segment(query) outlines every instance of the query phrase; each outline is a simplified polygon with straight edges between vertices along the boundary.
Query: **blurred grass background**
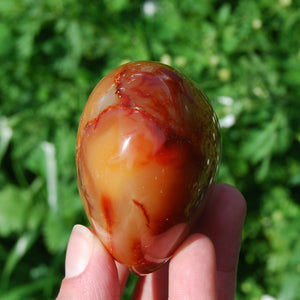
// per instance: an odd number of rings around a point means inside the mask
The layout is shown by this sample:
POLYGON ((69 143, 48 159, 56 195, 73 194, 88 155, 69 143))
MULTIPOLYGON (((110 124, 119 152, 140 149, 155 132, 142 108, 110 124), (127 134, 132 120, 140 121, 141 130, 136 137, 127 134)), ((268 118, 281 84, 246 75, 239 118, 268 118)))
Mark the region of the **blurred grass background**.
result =
MULTIPOLYGON (((269 295, 277 299, 292 300, 300 299, 300 104, 300 0, 234 0, 230 1, 212 0, 153 0, 149 1, 127 0, 94 0, 90 1, 68 0, 0 0, 0 248, 0 299, 50 299, 56 296, 64 271, 64 256, 69 235, 75 223, 87 223, 77 190, 74 159, 77 128, 81 112, 90 92, 100 78, 122 63, 133 60, 156 60, 172 65, 196 82, 209 97, 219 117, 222 129, 223 143, 222 162, 217 180, 238 186, 247 199, 248 211, 240 260, 237 293, 237 299, 254 300, 269 295)), ((135 279, 131 278, 123 299, 128 299, 135 279)))

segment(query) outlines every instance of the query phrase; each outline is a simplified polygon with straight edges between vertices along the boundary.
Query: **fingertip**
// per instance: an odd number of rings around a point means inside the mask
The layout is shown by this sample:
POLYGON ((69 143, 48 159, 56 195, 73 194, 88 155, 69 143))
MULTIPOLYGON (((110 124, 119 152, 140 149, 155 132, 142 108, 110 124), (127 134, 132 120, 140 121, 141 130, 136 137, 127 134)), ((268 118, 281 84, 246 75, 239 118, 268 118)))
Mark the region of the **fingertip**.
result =
POLYGON ((215 183, 210 189, 207 194, 207 204, 205 210, 205 211, 209 210, 212 206, 221 205, 227 204, 226 207, 231 207, 243 217, 245 217, 247 208, 247 204, 245 199, 241 192, 235 187, 231 185, 224 183, 215 183), (218 202, 218 204, 215 203, 218 202))
POLYGON ((214 184, 207 194, 206 205, 201 215, 197 219, 197 221, 193 227, 195 232, 199 232, 203 233, 208 236, 214 241, 214 237, 215 233, 212 237, 211 235, 211 230, 217 227, 225 229, 227 228, 230 230, 235 228, 238 233, 241 233, 244 223, 246 217, 247 207, 246 201, 244 197, 238 189, 228 184, 214 184))
POLYGON ((207 201, 207 205, 195 228, 195 230, 208 236, 214 244, 216 255, 218 296, 222 299, 233 299, 235 291, 236 274, 242 237, 243 227, 246 215, 246 202, 242 194, 234 187, 227 184, 216 184, 210 193, 207 201))
POLYGON ((65 278, 71 278, 77 276, 84 271, 88 264, 93 251, 94 246, 95 242, 94 237, 91 231, 87 228, 81 225, 74 225, 68 244, 66 255, 65 266, 65 278))
POLYGON ((210 239, 204 235, 196 233, 188 237, 188 238, 179 248, 175 253, 170 262, 169 271, 169 295, 171 299, 181 299, 216 300, 216 263, 214 246, 210 239), (199 290, 201 290, 201 295, 199 294, 199 290))
POLYGON ((236 210, 238 210, 241 215, 245 217, 247 209, 247 204, 245 199, 241 192, 235 187, 225 183, 220 183, 222 184, 216 184, 215 187, 215 193, 222 194, 222 197, 226 200, 230 200, 234 202, 236 210))
POLYGON ((120 285, 121 292, 122 292, 125 286, 130 272, 127 266, 120 263, 116 261, 115 262, 117 269, 120 285))
POLYGON ((171 260, 184 258, 188 258, 187 253, 191 255, 192 256, 199 255, 200 252, 201 256, 205 254, 214 255, 214 248, 213 244, 210 239, 206 236, 202 234, 198 233, 194 233, 189 236, 181 245, 176 251, 173 256, 171 260))
POLYGON ((65 278, 63 279, 57 299, 61 300, 74 299, 98 299, 99 297, 102 299, 119 299, 120 295, 120 288, 117 268, 113 259, 109 254, 104 247, 91 230, 81 225, 75 225, 72 231, 67 248, 65 268, 65 278))

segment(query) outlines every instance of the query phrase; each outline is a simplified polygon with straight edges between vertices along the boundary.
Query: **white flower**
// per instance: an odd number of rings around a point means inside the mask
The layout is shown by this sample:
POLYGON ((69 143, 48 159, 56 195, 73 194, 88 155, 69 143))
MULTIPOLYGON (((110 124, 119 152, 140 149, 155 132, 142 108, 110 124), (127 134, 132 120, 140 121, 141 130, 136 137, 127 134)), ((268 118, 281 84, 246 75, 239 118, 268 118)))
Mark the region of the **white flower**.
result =
POLYGON ((220 80, 226 82, 224 81, 228 81, 231 77, 231 71, 227 68, 221 68, 218 72, 218 76, 220 80))
POLYGON ((13 130, 12 129, 9 125, 7 120, 6 117, 0 117, 0 163, 1 161, 1 157, 5 152, 8 146, 13 134, 13 130))
POLYGON ((236 120, 234 115, 232 114, 230 114, 228 115, 223 118, 219 120, 220 127, 225 128, 229 128, 233 126, 235 124, 236 120))
POLYGON ((264 93, 263 92, 262 88, 258 86, 257 86, 253 88, 253 92, 256 96, 260 97, 263 96, 264 93))
POLYGON ((154 2, 150 1, 146 1, 145 3, 144 1, 143 8, 143 13, 147 16, 151 17, 152 16, 156 13, 157 9, 157 5, 154 2))
POLYGON ((284 7, 290 6, 292 4, 292 0, 279 0, 280 5, 284 7))
POLYGON ((160 58, 160 62, 167 65, 171 65, 171 56, 169 54, 165 54, 160 58))
POLYGON ((28 246, 28 242, 29 242, 27 237, 23 236, 17 241, 16 246, 16 251, 19 255, 23 255, 25 251, 28 246))
POLYGON ((187 61, 186 57, 182 56, 177 56, 175 59, 175 64, 181 67, 185 66, 187 62, 187 61))
POLYGON ((261 298, 261 300, 276 300, 276 298, 274 298, 268 295, 263 295, 261 298))
POLYGON ((262 26, 262 21, 259 19, 254 19, 252 22, 252 27, 255 29, 260 29, 262 26))
POLYGON ((209 62, 210 60, 210 65, 213 66, 217 66, 219 64, 220 60, 220 59, 217 55, 213 55, 211 56, 209 62))
POLYGON ((130 62, 130 59, 123 59, 122 61, 121 59, 120 65, 126 64, 130 62))
POLYGON ((224 105, 226 106, 230 106, 232 105, 234 101, 231 97, 227 96, 220 96, 218 99, 218 101, 219 103, 224 105))
POLYGON ((54 144, 44 141, 41 145, 42 149, 44 152, 45 157, 46 161, 46 176, 48 195, 48 202, 49 206, 53 211, 57 211, 58 207, 57 198, 57 189, 56 172, 56 168, 57 162, 55 156, 55 148, 54 144))

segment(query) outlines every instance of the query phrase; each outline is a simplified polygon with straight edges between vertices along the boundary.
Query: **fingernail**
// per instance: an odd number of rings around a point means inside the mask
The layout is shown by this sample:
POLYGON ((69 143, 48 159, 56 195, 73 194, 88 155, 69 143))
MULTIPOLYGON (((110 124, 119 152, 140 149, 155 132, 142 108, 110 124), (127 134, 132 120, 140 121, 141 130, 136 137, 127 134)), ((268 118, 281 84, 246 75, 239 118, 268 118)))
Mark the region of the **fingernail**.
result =
POLYGON ((74 225, 69 241, 67 249, 65 265, 65 277, 68 278, 74 277, 80 274, 84 271, 88 264, 93 251, 94 243, 94 237, 90 230, 85 227, 81 225, 74 225))

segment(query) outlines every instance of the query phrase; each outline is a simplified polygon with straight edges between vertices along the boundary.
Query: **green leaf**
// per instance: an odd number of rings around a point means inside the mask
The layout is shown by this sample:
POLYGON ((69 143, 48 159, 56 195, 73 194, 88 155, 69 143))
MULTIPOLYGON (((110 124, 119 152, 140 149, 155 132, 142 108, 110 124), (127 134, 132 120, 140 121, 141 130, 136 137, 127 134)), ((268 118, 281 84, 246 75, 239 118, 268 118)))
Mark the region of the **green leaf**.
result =
POLYGON ((263 181, 266 177, 268 174, 270 167, 270 157, 266 157, 268 158, 263 159, 260 166, 257 171, 256 176, 257 181, 259 182, 263 182, 263 181))
POLYGON ((0 192, 0 236, 8 236, 13 233, 19 233, 23 232, 27 219, 28 213, 32 203, 32 194, 30 190, 26 189, 18 188, 12 185, 6 185, 0 192))
POLYGON ((226 3, 222 5, 218 12, 217 16, 217 20, 219 24, 219 25, 223 26, 230 20, 231 14, 231 7, 229 3, 226 3))
POLYGON ((2 276, 2 280, 6 282, 8 281, 17 264, 28 251, 34 242, 36 238, 36 232, 32 231, 30 232, 26 232, 19 237, 14 246, 10 252, 3 268, 2 276))
POLYGON ((12 34, 10 28, 5 24, 1 22, 0 23, 0 57, 3 56, 8 55, 11 50, 13 45, 12 38, 12 34))
POLYGON ((64 219, 61 217, 59 213, 55 213, 51 211, 48 215, 45 221, 43 231, 45 243, 47 247, 50 252, 55 253, 59 251, 63 251, 66 247, 73 224, 66 224, 64 219))
POLYGON ((279 299, 289 300, 293 300, 297 299, 297 296, 299 296, 300 288, 299 290, 300 281, 299 272, 298 274, 292 273, 291 274, 287 273, 283 281, 283 286, 282 284, 281 290, 279 294, 279 299))
MULTIPOLYGON (((287 149, 291 142, 291 136, 289 131, 287 119, 281 111, 278 111, 277 113, 263 128, 254 130, 249 133, 249 137, 247 139, 244 143, 242 150, 242 156, 250 160, 254 164, 259 162, 265 159, 270 159, 274 153, 281 153, 287 149)), ((267 171, 267 168, 264 172, 262 168, 261 170, 262 174, 258 176, 262 178, 265 176, 261 176, 267 171)))
POLYGON ((121 11, 126 8, 126 7, 128 4, 128 0, 104 0, 105 3, 108 9, 113 12, 117 12, 121 11))
POLYGON ((24 284, 18 286, 13 289, 6 291, 6 290, 1 292, 0 300, 11 300, 30 299, 34 299, 33 295, 39 291, 42 291, 47 286, 53 286, 58 280, 57 275, 49 275, 48 277, 39 279, 37 281, 24 284))
POLYGON ((250 160, 251 162, 256 163, 260 161, 265 158, 271 156, 273 148, 276 144, 275 124, 271 122, 265 126, 267 127, 261 129, 250 132, 248 137, 242 148, 242 155, 246 158, 250 160))
POLYGON ((0 115, 0 166, 3 157, 7 149, 14 131, 12 129, 8 124, 8 121, 6 117, 1 117, 0 115))

